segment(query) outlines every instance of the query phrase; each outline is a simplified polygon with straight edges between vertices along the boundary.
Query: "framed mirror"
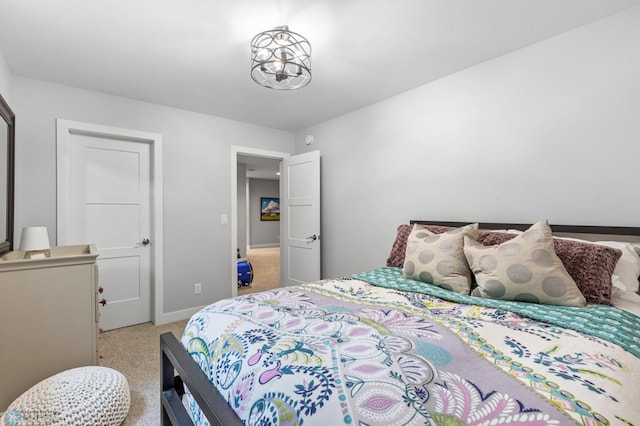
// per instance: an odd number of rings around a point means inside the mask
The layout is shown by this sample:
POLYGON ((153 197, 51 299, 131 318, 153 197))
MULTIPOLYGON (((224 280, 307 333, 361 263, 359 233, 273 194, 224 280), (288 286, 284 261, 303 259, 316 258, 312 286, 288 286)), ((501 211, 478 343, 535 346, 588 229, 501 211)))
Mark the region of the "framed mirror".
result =
POLYGON ((14 193, 15 141, 15 115, 3 97, 0 95, 0 130, 0 255, 13 249, 14 207, 14 193))

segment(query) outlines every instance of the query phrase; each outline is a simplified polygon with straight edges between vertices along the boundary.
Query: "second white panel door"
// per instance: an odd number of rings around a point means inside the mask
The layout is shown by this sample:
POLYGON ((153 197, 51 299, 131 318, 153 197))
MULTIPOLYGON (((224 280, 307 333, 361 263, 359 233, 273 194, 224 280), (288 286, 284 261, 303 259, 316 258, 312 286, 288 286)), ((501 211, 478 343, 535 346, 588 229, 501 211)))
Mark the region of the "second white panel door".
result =
POLYGON ((282 229, 284 234, 283 250, 281 264, 283 274, 283 285, 288 286, 315 281, 321 279, 320 193, 320 154, 318 150, 305 153, 283 159, 280 200, 281 204, 282 229))
POLYGON ((69 146, 69 212, 68 244, 83 243, 94 243, 98 249, 99 285, 105 290, 98 296, 107 303, 101 307, 100 328, 107 330, 151 321, 150 266, 150 165, 149 144, 85 134, 71 134, 69 146))

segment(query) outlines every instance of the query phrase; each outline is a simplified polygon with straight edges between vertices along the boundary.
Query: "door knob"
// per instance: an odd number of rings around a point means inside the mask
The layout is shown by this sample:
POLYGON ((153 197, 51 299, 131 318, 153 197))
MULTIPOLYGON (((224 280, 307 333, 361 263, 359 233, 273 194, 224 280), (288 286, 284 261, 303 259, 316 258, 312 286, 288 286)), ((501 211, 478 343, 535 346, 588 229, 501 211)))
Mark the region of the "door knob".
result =
POLYGON ((147 237, 140 242, 136 244, 136 247, 145 246, 150 244, 150 241, 147 237))
POLYGON ((307 236, 306 238, 311 240, 314 241, 318 240, 320 237, 319 235, 313 234, 315 235, 307 236))

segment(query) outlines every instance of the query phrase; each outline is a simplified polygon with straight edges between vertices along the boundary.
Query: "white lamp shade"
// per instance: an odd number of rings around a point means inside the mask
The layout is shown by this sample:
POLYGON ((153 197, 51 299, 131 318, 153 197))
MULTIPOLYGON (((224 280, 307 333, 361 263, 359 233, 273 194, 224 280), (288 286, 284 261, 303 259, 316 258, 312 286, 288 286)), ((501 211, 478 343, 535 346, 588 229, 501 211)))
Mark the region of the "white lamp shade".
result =
POLYGON ((20 251, 25 251, 46 250, 50 249, 50 246, 48 237, 47 228, 43 226, 36 227, 23 227, 21 237, 19 248, 20 251))

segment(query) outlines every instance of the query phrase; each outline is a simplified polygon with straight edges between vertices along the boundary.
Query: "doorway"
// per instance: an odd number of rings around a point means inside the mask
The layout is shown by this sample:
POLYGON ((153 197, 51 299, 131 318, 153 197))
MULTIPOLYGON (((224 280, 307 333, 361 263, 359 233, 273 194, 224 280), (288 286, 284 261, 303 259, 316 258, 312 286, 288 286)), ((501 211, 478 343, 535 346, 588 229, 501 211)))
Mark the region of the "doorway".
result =
POLYGON ((238 251, 243 263, 239 265, 239 280, 241 284, 238 288, 239 295, 278 288, 281 282, 280 273, 280 212, 279 207, 280 185, 280 159, 275 159, 243 155, 239 155, 238 160, 238 247, 238 251), (246 232, 240 232, 244 225, 246 232), (246 185, 241 184, 244 179, 246 185))
MULTIPOLYGON (((260 190, 253 192, 259 200, 251 202, 251 180, 255 180, 254 186, 264 188, 264 197, 278 197, 269 188, 280 187, 279 176, 275 174, 280 170, 281 160, 291 154, 244 147, 231 146, 231 167, 232 197, 231 208, 232 227, 231 250, 233 254, 232 271, 232 295, 236 296, 266 289, 265 282, 271 289, 274 280, 277 276, 277 287, 282 286, 282 280, 280 263, 281 259, 281 247, 279 239, 274 241, 273 232, 262 239, 251 241, 251 229, 259 225, 259 218, 256 225, 255 215, 259 216, 260 206, 260 190), (237 260, 238 254, 242 260, 252 257, 258 270, 254 272, 254 281, 248 286, 238 286, 236 278, 239 272, 237 260), (257 183, 267 183, 271 181, 271 187, 267 184, 262 186, 257 183), (252 225, 252 215, 254 216, 252 225), (248 249, 253 246, 253 250, 248 249)), ((281 235, 281 222, 268 224, 273 228, 274 224, 278 228, 277 237, 281 235)))

